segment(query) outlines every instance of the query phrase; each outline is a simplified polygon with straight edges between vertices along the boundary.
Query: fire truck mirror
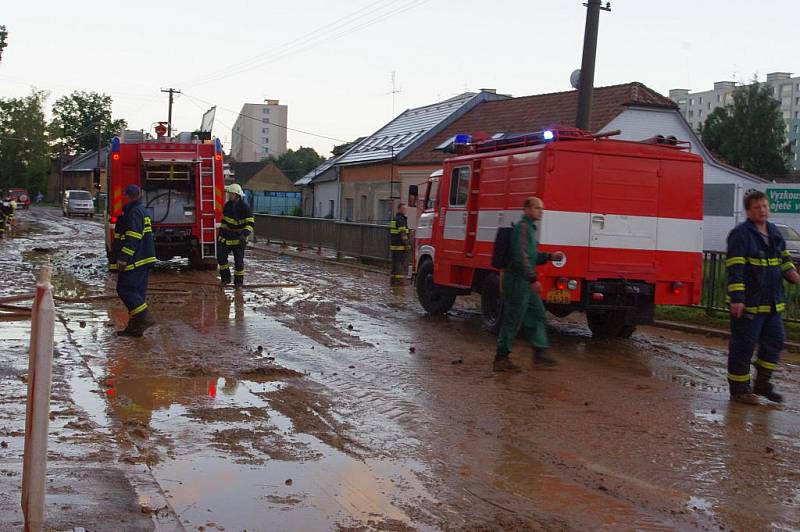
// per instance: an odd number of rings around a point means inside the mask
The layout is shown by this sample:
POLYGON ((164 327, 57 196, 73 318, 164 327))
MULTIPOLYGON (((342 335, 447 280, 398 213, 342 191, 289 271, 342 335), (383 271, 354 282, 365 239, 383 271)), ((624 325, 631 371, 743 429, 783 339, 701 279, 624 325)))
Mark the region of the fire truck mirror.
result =
POLYGON ((417 197, 418 195, 418 185, 410 185, 409 187, 408 196, 411 197, 417 197))

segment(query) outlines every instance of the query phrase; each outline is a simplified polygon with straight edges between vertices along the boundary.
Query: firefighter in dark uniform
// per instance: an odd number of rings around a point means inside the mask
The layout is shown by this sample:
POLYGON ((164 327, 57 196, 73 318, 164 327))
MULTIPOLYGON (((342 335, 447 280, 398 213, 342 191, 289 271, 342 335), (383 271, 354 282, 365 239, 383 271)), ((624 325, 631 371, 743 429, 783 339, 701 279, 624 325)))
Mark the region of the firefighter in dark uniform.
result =
POLYGON ((10 200, 5 196, 1 202, 0 200, 0 238, 4 238, 6 235, 6 230, 10 231, 10 222, 12 218, 13 214, 13 209, 10 200))
POLYGON ((110 270, 117 272, 117 293, 129 311, 129 320, 125 329, 117 333, 121 336, 141 337, 146 329, 156 324, 149 311, 146 296, 150 269, 156 261, 154 240, 150 218, 146 213, 140 198, 142 190, 136 185, 128 185, 125 189, 126 204, 115 226, 114 240, 110 256, 110 270))
POLYGON ((539 252, 535 222, 542 220, 544 204, 538 197, 528 197, 523 204, 524 214, 520 222, 514 226, 511 239, 511 262, 502 275, 503 311, 501 329, 497 339, 496 354, 493 365, 494 371, 515 371, 520 369, 510 361, 509 354, 520 327, 524 328, 526 336, 534 351, 534 360, 538 365, 554 366, 557 362, 544 353, 549 346, 545 325, 545 308, 541 298, 542 286, 537 279, 536 266, 544 264, 552 260, 562 260, 564 256, 563 252, 547 253, 539 252))
POLYGON ((233 184, 226 187, 228 199, 223 208, 223 216, 220 228, 217 246, 217 257, 222 285, 231 283, 231 274, 228 256, 232 251, 234 258, 234 270, 233 279, 235 288, 242 288, 244 280, 244 258, 245 250, 255 222, 251 209, 244 199, 244 194, 240 184, 233 184))
POLYGON ((409 230, 406 214, 406 205, 400 202, 395 217, 389 222, 390 238, 390 247, 392 263, 390 283, 393 286, 402 286, 406 283, 408 256, 410 251, 409 230))
POLYGON ((728 377, 731 400, 747 404, 758 404, 757 394, 773 402, 782 402, 782 395, 776 392, 770 380, 777 367, 785 336, 781 313, 785 309, 783 279, 795 284, 800 283, 800 276, 787 251, 785 241, 775 225, 767 221, 769 216, 769 206, 767 196, 761 191, 752 191, 745 196, 744 205, 748 219, 734 228, 728 236, 726 265, 728 277, 728 293, 731 317, 731 336, 729 344, 728 377), (756 368, 755 384, 751 387, 751 362, 756 368), (752 358, 756 346, 758 351, 754 362, 752 358))

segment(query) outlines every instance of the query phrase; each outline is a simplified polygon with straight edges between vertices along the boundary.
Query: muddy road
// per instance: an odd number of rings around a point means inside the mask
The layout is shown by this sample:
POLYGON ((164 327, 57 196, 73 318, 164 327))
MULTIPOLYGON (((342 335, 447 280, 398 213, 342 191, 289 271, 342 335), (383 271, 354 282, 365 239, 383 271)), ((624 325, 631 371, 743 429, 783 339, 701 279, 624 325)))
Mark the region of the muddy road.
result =
MULTIPOLYGON (((719 530, 800 530, 800 359, 789 353, 777 380, 787 399, 785 406, 748 407, 727 402, 724 341, 645 327, 627 341, 593 341, 581 318, 552 320, 551 339, 560 365, 554 369, 535 369, 521 341, 515 353, 524 370, 518 374, 492 374, 493 338, 481 332, 476 301, 462 300, 448 316, 434 319, 423 314, 410 288, 388 289, 385 275, 264 252, 248 252, 246 284, 295 283, 294 287, 248 289, 241 293, 217 288, 215 273, 190 271, 179 261, 159 264, 151 278, 150 306, 158 322, 142 339, 118 338, 113 332, 125 325, 126 313, 120 302, 86 297, 113 292, 113 280, 105 271, 101 224, 91 220, 65 219, 54 209, 37 208, 21 213, 18 236, 0 243, 0 296, 29 291, 37 265, 55 265, 54 293, 74 300, 58 303, 51 427, 47 517, 50 529, 125 530, 719 530)), ((29 321, 2 321, 0 333, 0 530, 18 529, 29 321)))

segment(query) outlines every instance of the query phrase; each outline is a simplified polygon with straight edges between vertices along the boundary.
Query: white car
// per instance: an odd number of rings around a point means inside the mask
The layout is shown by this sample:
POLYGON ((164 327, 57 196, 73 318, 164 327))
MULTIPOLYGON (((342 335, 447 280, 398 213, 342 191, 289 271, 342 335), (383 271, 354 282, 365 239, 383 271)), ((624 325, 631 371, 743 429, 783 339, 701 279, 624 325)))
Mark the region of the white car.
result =
POLYGON ((82 190, 65 190, 62 203, 62 214, 69 217, 76 214, 93 217, 95 210, 94 202, 92 196, 88 191, 82 190))

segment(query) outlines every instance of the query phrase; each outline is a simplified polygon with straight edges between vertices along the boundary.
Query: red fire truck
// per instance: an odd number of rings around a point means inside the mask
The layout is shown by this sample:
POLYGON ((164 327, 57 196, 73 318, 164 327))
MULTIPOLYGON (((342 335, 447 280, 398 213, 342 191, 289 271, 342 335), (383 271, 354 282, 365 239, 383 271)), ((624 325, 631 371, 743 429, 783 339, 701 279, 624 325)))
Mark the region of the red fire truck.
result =
POLYGON ((202 141, 174 142, 163 139, 123 142, 118 136, 112 140, 108 164, 108 183, 109 197, 106 215, 106 246, 110 249, 115 224, 122 211, 125 187, 130 184, 140 185, 142 192, 142 202, 152 221, 157 259, 169 260, 177 256, 187 257, 194 268, 216 268, 216 237, 224 203, 224 184, 222 146, 219 139, 202 141))
POLYGON ((655 305, 689 305, 700 301, 702 278, 703 165, 701 157, 690 153, 688 144, 660 137, 640 142, 615 140, 573 129, 544 131, 519 135, 496 135, 481 142, 469 135, 457 135, 450 143, 457 155, 444 161, 443 170, 435 172, 427 184, 415 238, 416 291, 423 308, 432 315, 448 312, 458 295, 481 293, 482 322, 489 331, 498 331, 502 310, 499 272, 490 265, 497 229, 520 221, 524 198, 535 194, 545 202, 545 213, 538 232, 541 251, 564 251, 566 260, 538 267, 539 278, 543 285, 543 298, 550 313, 563 317, 575 310, 586 311, 589 328, 595 336, 630 337, 637 324, 653 322, 655 305))

